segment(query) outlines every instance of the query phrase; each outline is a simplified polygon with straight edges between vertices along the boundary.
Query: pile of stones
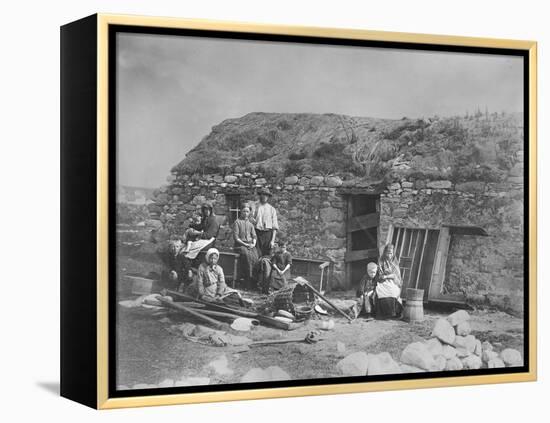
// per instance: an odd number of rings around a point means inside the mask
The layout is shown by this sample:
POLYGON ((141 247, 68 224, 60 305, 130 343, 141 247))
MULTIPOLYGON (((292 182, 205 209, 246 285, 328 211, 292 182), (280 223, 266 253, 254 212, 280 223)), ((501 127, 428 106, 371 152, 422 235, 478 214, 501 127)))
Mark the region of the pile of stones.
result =
POLYGON ((521 353, 515 349, 507 348, 498 353, 489 342, 480 340, 471 334, 471 328, 469 322, 470 316, 466 311, 460 310, 444 318, 438 319, 433 327, 432 338, 424 341, 413 342, 405 347, 400 356, 400 362, 395 361, 389 353, 369 354, 362 352, 356 352, 349 355, 337 363, 336 367, 339 373, 345 376, 352 376, 412 373, 434 371, 453 371, 486 368, 498 368, 520 366, 524 365, 521 353))

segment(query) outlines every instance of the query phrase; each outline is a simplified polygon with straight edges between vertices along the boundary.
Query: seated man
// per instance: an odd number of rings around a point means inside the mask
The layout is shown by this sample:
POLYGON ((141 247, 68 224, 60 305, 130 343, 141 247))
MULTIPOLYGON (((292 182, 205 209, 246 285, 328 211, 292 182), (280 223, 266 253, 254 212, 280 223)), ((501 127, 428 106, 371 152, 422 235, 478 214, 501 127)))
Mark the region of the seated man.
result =
POLYGON ((362 279, 359 285, 359 289, 357 291, 357 297, 356 316, 363 314, 368 315, 374 313, 376 302, 376 287, 380 280, 378 272, 378 265, 373 262, 369 262, 367 266, 367 271, 365 275, 362 279))

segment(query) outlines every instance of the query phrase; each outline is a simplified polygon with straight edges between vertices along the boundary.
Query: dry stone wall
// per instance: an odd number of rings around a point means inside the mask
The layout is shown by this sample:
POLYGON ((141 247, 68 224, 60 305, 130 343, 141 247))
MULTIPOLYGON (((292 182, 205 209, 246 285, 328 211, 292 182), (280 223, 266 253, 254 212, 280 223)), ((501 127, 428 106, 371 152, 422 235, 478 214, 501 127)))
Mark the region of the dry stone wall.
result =
POLYGON ((329 259, 335 263, 332 288, 343 288, 345 279, 344 257, 346 250, 346 233, 347 207, 345 193, 352 191, 367 194, 380 193, 380 205, 379 248, 385 240, 390 225, 415 228, 440 228, 441 224, 480 226, 488 232, 489 237, 462 235, 452 235, 445 284, 445 292, 465 294, 470 303, 489 305, 517 313, 523 311, 524 231, 524 203, 523 178, 513 173, 503 183, 488 183, 477 181, 455 183, 449 180, 432 180, 408 178, 375 184, 357 179, 344 180, 337 176, 301 175, 273 178, 247 172, 193 176, 176 172, 169 176, 169 183, 153 193, 154 202, 148 206, 152 219, 158 219, 167 232, 181 234, 188 225, 188 219, 206 200, 213 203, 215 212, 223 221, 218 239, 220 248, 231 249, 233 242, 230 225, 228 196, 239 194, 241 202, 255 202, 258 188, 267 187, 274 193, 271 202, 278 210, 282 236, 290 242, 289 249, 294 256, 319 259, 329 259))
POLYGON ((344 198, 337 189, 343 184, 339 177, 305 176, 293 176, 269 181, 261 175, 246 172, 226 175, 204 175, 199 179, 183 174, 174 174, 169 177, 170 183, 153 194, 155 202, 148 207, 153 219, 159 219, 170 234, 181 234, 187 226, 189 217, 200 210, 201 204, 208 201, 214 205, 214 212, 222 222, 218 239, 218 247, 229 250, 233 248, 233 240, 231 230, 229 196, 239 194, 241 203, 249 202, 253 207, 257 199, 256 193, 259 188, 268 187, 273 193, 270 203, 277 209, 280 229, 279 235, 289 242, 289 250, 294 256, 299 257, 330 260, 334 262, 334 270, 332 284, 332 288, 343 287, 344 281, 344 258, 346 242, 346 204, 344 198))
POLYGON ((455 184, 446 180, 439 181, 409 180, 392 183, 381 196, 381 222, 380 227, 381 239, 386 239, 390 224, 402 227, 438 229, 442 224, 458 226, 480 226, 488 232, 488 237, 472 235, 455 235, 451 236, 444 289, 447 294, 465 294, 469 302, 493 306, 516 313, 523 312, 524 232, 523 222, 524 212, 523 184, 521 179, 510 178, 504 183, 494 183, 472 182, 455 184))

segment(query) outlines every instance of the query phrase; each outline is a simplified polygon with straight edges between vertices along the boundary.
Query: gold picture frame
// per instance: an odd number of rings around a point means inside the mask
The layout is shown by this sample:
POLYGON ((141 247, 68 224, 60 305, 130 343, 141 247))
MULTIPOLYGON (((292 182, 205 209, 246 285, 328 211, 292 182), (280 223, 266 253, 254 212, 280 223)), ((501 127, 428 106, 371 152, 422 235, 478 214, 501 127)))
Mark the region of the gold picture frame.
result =
MULTIPOLYGON (((68 279, 76 264, 70 260, 71 240, 62 236, 63 266, 68 266, 62 279, 62 293, 66 292, 62 305, 62 395, 99 409, 273 398, 392 390, 535 381, 537 377, 537 265, 536 261, 537 241, 537 44, 533 41, 526 41, 377 31, 228 22, 207 20, 99 14, 87 19, 88 31, 83 35, 78 32, 78 21, 64 27, 67 39, 85 39, 92 44, 81 44, 77 41, 61 45, 66 47, 67 66, 78 55, 77 50, 95 44, 95 87, 96 115, 94 119, 96 143, 90 150, 96 157, 94 175, 90 175, 90 181, 95 181, 95 189, 90 194, 90 201, 96 205, 89 222, 95 229, 97 242, 93 251, 82 262, 95 280, 94 297, 90 303, 88 323, 95 321, 93 329, 95 353, 74 362, 69 357, 84 354, 73 345, 82 341, 79 336, 86 337, 86 346, 93 341, 90 334, 83 335, 70 328, 70 319, 79 319, 68 304, 75 299, 77 293, 70 291, 68 279), (109 99, 112 94, 109 89, 109 28, 113 26, 179 29, 351 40, 361 40, 449 47, 474 47, 490 49, 511 49, 525 51, 528 62, 528 140, 524 141, 528 151, 528 217, 528 246, 530 253, 528 257, 528 312, 529 332, 525 342, 528 346, 528 367, 526 371, 491 374, 351 383, 337 383, 322 385, 262 388, 225 391, 141 396, 109 396, 109 318, 110 314, 109 281, 109 244, 110 240, 109 203, 112 199, 109 190, 109 173, 113 165, 109 161, 109 99), (71 375, 84 363, 95 368, 95 384, 87 379, 76 384, 71 375)), ((64 114, 62 105, 62 125, 73 125, 69 111, 64 114)), ((71 189, 67 187, 61 194, 75 207, 71 189)), ((68 83, 61 95, 63 100, 74 86, 68 83)), ((64 159, 68 163, 75 154, 67 148, 64 159)), ((77 78, 67 69, 61 78, 77 78)), ((75 228, 77 220, 71 225, 68 218, 66 232, 75 228)), ((66 143, 70 143, 71 131, 65 130, 66 143)), ((64 177, 71 177, 68 164, 66 173, 62 173, 62 186, 64 177)))

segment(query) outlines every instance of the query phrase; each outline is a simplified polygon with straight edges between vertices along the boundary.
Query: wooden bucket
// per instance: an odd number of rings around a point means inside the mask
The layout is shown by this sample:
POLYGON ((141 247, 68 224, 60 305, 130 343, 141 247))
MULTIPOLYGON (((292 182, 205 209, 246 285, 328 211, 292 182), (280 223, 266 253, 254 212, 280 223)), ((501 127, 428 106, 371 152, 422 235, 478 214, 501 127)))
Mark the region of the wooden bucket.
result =
POLYGON ((406 295, 406 304, 404 309, 403 316, 404 320, 411 322, 420 321, 424 320, 423 305, 424 290, 420 289, 407 288, 406 295))

